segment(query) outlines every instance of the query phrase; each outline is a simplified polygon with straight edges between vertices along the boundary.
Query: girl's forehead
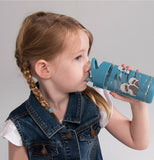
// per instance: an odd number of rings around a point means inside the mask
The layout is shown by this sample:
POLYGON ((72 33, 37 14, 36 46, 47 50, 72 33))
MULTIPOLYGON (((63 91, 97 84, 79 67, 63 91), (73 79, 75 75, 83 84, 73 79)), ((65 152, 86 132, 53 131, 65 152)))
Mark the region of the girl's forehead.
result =
POLYGON ((89 39, 87 33, 81 30, 80 30, 76 32, 73 32, 67 35, 65 40, 64 47, 67 51, 68 50, 72 51, 72 53, 79 52, 77 51, 84 50, 88 50, 89 48, 89 39))

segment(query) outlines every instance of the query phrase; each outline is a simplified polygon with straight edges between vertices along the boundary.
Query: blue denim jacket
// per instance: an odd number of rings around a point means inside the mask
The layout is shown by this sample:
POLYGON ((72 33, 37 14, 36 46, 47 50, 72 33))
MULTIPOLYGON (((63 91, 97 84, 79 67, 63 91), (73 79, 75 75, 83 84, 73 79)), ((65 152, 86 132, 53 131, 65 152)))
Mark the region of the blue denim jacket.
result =
POLYGON ((26 149, 28 154, 29 160, 102 160, 102 156, 101 154, 100 147, 98 139, 98 134, 100 130, 100 125, 99 121, 100 119, 100 115, 98 107, 87 97, 80 92, 71 93, 66 114, 62 123, 57 122, 55 118, 45 109, 40 104, 35 97, 31 91, 30 98, 17 108, 9 115, 8 119, 11 119, 15 125, 22 139, 22 142, 26 149))

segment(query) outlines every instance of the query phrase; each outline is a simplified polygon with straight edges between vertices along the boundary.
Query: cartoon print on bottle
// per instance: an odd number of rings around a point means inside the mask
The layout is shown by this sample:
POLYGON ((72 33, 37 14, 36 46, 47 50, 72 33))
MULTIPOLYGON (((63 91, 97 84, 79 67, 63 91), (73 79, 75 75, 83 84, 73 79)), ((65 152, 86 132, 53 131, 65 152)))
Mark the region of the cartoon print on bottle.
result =
MULTIPOLYGON (((140 77, 139 75, 139 79, 138 79, 134 77, 130 78, 128 82, 129 83, 123 83, 120 85, 120 89, 122 92, 130 94, 132 96, 136 96, 138 92, 139 88, 139 83, 141 75, 140 77)), ((131 71, 131 70, 128 69, 124 67, 120 66, 118 68, 121 72, 121 74, 127 74, 129 77, 129 75, 131 71)), ((121 76, 122 75, 118 76, 121 77, 121 76)))
POLYGON ((129 81, 129 83, 125 83, 121 84, 120 89, 122 92, 127 93, 133 96, 136 96, 138 92, 139 86, 139 80, 138 80, 135 78, 131 78, 129 81))
POLYGON ((121 66, 115 65, 109 62, 102 62, 98 67, 97 61, 94 57, 91 62, 91 77, 90 77, 86 80, 89 81, 93 82, 93 86, 95 86, 112 91, 120 94, 134 98, 148 103, 151 103, 153 99, 154 93, 154 79, 153 77, 136 71, 130 70, 121 66))

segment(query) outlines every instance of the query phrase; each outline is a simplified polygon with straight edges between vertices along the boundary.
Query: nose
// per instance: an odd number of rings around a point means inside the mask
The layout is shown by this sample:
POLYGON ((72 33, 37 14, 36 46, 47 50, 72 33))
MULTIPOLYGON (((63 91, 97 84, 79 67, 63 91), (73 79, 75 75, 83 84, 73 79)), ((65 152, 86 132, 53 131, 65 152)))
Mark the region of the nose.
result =
POLYGON ((84 67, 84 71, 87 72, 89 72, 91 68, 91 64, 90 60, 88 60, 85 65, 84 67))

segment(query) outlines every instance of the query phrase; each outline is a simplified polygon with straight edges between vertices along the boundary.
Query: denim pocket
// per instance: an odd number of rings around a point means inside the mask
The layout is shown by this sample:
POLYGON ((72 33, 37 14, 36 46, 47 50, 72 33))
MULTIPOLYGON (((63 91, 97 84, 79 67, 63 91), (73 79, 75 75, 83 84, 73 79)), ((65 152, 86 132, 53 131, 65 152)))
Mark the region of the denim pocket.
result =
POLYGON ((30 157, 40 157, 41 160, 45 160, 48 159, 52 160, 54 158, 52 157, 58 156, 59 152, 58 154, 58 147, 60 147, 59 144, 47 142, 39 142, 31 144, 28 148, 30 155, 31 153, 30 157))
POLYGON ((80 130, 78 136, 80 141, 88 141, 93 139, 96 138, 100 130, 100 126, 99 123, 92 123, 88 125, 89 126, 84 127, 81 129, 80 130))
POLYGON ((79 140, 80 148, 81 159, 92 160, 98 159, 97 158, 99 154, 99 149, 98 134, 101 128, 99 124, 99 121, 96 120, 96 121, 90 123, 78 129, 78 132, 77 132, 79 140))

